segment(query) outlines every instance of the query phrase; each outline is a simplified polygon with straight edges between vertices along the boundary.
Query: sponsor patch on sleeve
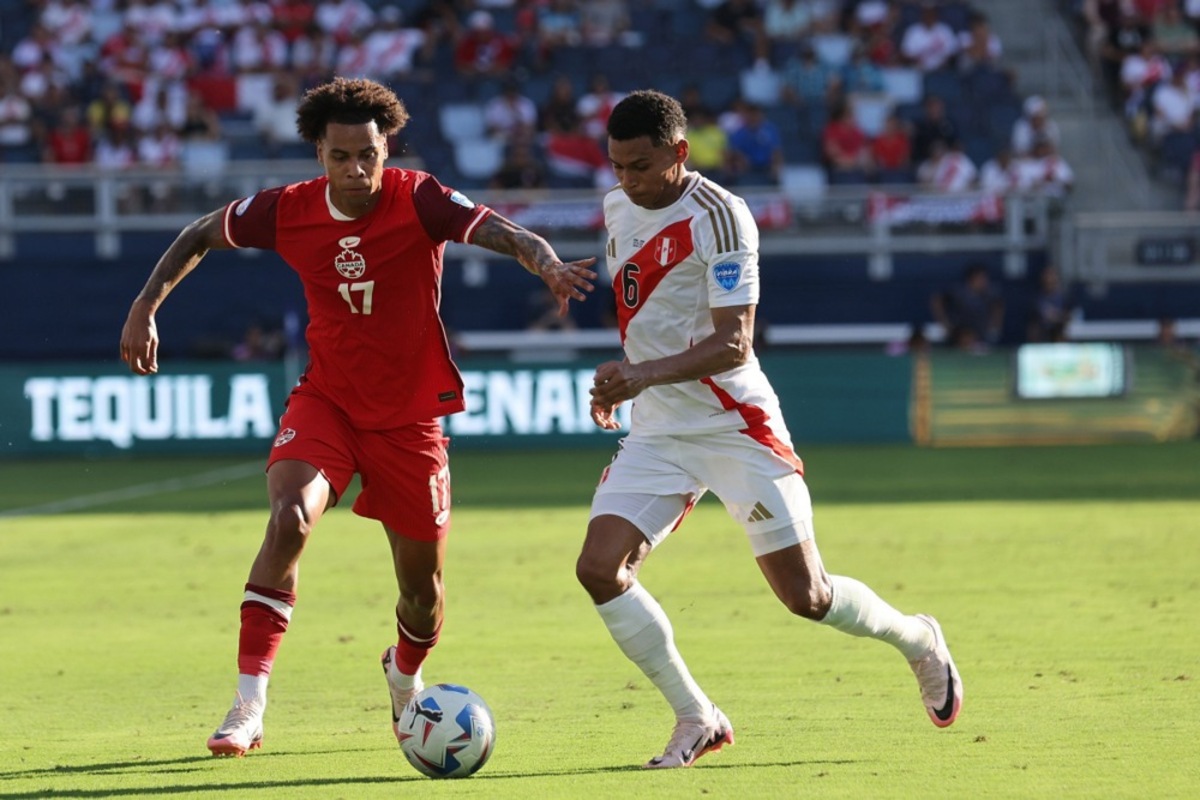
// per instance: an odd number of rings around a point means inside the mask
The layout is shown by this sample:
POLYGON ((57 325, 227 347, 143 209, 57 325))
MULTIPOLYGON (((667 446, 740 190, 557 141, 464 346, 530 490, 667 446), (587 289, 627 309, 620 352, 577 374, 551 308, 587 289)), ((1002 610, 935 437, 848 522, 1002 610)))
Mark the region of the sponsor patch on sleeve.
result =
POLYGON ((252 195, 242 200, 235 208, 234 213, 239 217, 243 215, 249 207, 255 196, 252 195))
POLYGON ((712 267, 713 277, 717 284, 724 290, 729 291, 735 288, 740 281, 742 270, 742 265, 734 262, 722 262, 712 267))
POLYGON ((471 209, 475 208, 475 204, 468 198, 459 191, 452 191, 450 195, 450 200, 455 203, 468 209, 471 209))

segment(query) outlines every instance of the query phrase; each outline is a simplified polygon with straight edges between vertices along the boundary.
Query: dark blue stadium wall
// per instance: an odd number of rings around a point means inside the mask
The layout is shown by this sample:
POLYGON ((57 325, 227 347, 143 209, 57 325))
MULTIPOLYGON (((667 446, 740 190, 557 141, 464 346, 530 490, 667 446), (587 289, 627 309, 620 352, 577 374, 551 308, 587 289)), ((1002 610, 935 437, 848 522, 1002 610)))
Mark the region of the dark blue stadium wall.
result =
MULTIPOLYGON (((93 236, 74 235, 18 236, 17 257, 0 265, 7 275, 8 291, 0 318, 0 361, 116 359, 118 339, 129 305, 172 238, 169 234, 124 236, 121 258, 110 261, 95 259, 93 236)), ((987 265, 1004 293, 1007 306, 1004 342, 1020 341, 1037 274, 1047 260, 1043 253, 1031 256, 1026 278, 1003 279, 1001 253, 969 254, 897 255, 892 278, 881 282, 870 278, 865 256, 776 256, 763 259, 760 319, 772 326, 928 322, 930 294, 957 281, 965 265, 976 260, 987 265)), ((252 251, 213 251, 174 292, 157 317, 164 357, 223 357, 251 323, 279 326, 288 313, 304 315, 304 299, 299 280, 275 254, 252 251)), ((444 278, 443 315, 449 330, 520 330, 527 325, 540 284, 513 262, 490 258, 482 272, 453 259, 447 262, 444 278)), ((1142 284, 1116 286, 1099 299, 1079 291, 1085 316, 1092 320, 1194 316, 1200 304, 1200 286, 1142 284)), ((601 327, 611 311, 614 296, 602 285, 588 303, 572 305, 575 320, 583 328, 601 327)))
MULTIPOLYGON (((0 316, 0 360, 10 361, 78 359, 116 359, 121 329, 130 305, 173 236, 142 235, 122 237, 122 257, 109 261, 94 258, 94 236, 56 234, 51 242, 37 241, 38 237, 18 237, 18 253, 12 262, 0 262, 10 292, 0 316)), ((258 320, 277 327, 288 310, 303 312, 304 300, 300 283, 292 271, 273 253, 214 251, 176 288, 158 315, 162 355, 173 358, 228 356, 228 346, 240 340, 247 326, 258 320)))

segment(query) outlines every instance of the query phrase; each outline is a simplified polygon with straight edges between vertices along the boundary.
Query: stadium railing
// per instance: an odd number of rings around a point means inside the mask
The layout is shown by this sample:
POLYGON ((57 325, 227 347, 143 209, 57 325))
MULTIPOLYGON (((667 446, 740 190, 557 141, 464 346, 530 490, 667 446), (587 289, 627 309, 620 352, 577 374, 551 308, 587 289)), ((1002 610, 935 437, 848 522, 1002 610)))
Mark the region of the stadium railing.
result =
MULTIPOLYGON (((1008 276, 1022 276, 1026 254, 1048 248, 1053 202, 1040 196, 989 197, 975 192, 952 195, 927 194, 912 186, 827 186, 813 168, 814 180, 775 187, 738 187, 759 223, 763 255, 785 255, 790 253, 864 255, 870 259, 870 276, 881 281, 891 277, 891 256, 898 253, 1003 252, 1008 276)), ((240 161, 235 164, 199 161, 173 170, 130 169, 121 171, 10 164, 0 174, 0 261, 14 259, 17 237, 23 234, 79 233, 95 235, 95 256, 109 260, 120 256, 121 234, 133 232, 174 232, 218 205, 267 187, 315 177, 312 161, 240 161)), ((593 255, 601 227, 599 191, 561 190, 506 192, 474 189, 469 194, 528 227, 551 232, 563 256, 593 255)))
MULTIPOLYGON (((1029 259, 1049 256, 1058 263, 1065 278, 1102 296, 1110 284, 1170 282, 1193 291, 1200 282, 1200 247, 1194 234, 1198 215, 1184 212, 1071 213, 1048 198, 1034 195, 987 196, 979 193, 932 196, 912 186, 827 186, 813 168, 803 180, 788 180, 781 187, 739 188, 759 222, 763 256, 851 256, 866 260, 870 280, 890 281, 896 256, 999 255, 1007 279, 1024 279, 1029 259)), ((93 257, 118 259, 129 233, 173 234, 204 212, 265 187, 314 177, 312 161, 244 161, 233 164, 199 160, 174 170, 105 171, 93 168, 66 169, 43 165, 6 165, 0 176, 0 267, 18 257, 18 242, 25 236, 44 255, 44 235, 72 233, 94 241, 93 257)), ((563 258, 582 258, 603 251, 599 191, 473 192, 471 196, 532 229, 549 234, 563 258)), ((865 319, 854 325, 772 326, 767 341, 782 344, 855 344, 903 340, 907 327, 865 319)), ((1098 322, 1079 323, 1071 332, 1078 338, 1125 334, 1124 338, 1142 338, 1150 323, 1117 313, 1107 329, 1098 322)), ((525 332, 473 331, 468 346, 477 350, 503 350, 534 343, 525 332)), ((578 331, 555 345, 584 348, 612 346, 612 331, 578 331)), ((468 258, 471 248, 451 244, 447 257, 468 258)), ((934 326, 926 332, 936 342, 942 333, 934 326)))

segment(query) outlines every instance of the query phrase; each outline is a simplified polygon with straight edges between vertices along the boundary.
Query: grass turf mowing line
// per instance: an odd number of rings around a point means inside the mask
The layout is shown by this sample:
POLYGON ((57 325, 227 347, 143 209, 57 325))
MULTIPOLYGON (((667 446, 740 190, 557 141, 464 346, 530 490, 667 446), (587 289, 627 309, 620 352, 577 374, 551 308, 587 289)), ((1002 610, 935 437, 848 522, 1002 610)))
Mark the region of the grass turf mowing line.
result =
POLYGON ((104 506, 110 506, 123 502, 201 488, 262 474, 263 468, 260 462, 255 461, 186 476, 132 485, 121 488, 78 495, 60 500, 0 511, 0 518, 9 518, 63 513, 88 510, 104 506))

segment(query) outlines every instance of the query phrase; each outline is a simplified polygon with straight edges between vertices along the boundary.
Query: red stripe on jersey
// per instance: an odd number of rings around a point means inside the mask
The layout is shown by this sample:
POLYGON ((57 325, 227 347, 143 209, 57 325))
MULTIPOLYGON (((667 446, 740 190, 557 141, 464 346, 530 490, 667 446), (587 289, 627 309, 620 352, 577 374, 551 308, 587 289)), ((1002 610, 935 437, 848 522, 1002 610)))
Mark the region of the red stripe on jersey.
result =
POLYGON ((747 427, 739 431, 770 450, 791 465, 800 475, 804 474, 803 462, 793 449, 778 438, 767 424, 769 417, 764 410, 754 405, 738 402, 727 392, 716 385, 712 378, 705 378, 700 381, 709 387, 718 399, 725 410, 736 410, 747 424, 747 427))
POLYGON ((691 494, 683 510, 669 531, 673 532, 679 529, 687 515, 693 510, 697 502, 697 497, 691 494))
POLYGON ((619 269, 613 280, 613 286, 617 301, 618 322, 621 340, 625 341, 627 325, 671 269, 692 254, 694 247, 691 231, 691 217, 671 224, 652 237, 629 259, 619 269))

